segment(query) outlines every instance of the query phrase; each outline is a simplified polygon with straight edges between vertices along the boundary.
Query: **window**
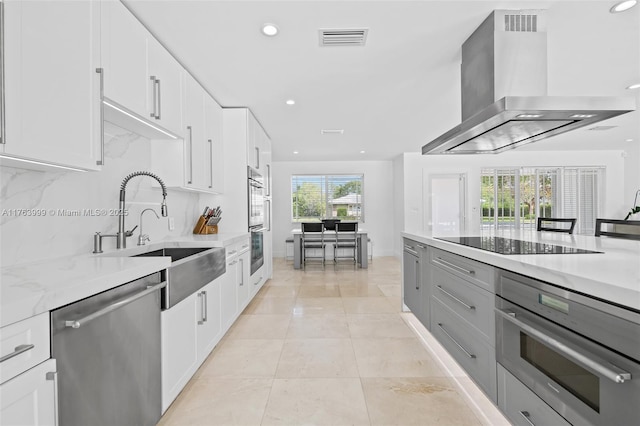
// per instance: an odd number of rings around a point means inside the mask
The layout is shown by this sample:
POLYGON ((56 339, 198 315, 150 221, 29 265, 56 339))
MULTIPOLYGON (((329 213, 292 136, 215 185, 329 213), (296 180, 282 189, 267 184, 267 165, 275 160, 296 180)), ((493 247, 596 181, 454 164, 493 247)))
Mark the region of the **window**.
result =
POLYGON ((325 218, 336 218, 344 220, 364 221, 364 210, 363 187, 364 176, 360 174, 345 174, 343 175, 291 175, 291 208, 293 222, 313 221, 325 218))
POLYGON ((516 230, 536 230, 537 217, 554 217, 577 218, 575 232, 581 234, 593 234, 595 230, 595 221, 599 208, 601 188, 604 181, 604 168, 599 167, 581 168, 565 168, 483 169, 481 173, 481 230, 486 231, 493 231, 509 229, 516 230))

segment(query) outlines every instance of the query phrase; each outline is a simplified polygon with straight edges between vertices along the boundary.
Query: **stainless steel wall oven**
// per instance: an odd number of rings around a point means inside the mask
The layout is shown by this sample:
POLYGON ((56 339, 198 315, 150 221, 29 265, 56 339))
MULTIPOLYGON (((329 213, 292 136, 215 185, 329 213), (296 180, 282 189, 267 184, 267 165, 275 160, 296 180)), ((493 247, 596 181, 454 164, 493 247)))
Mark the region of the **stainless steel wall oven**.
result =
POLYGON ((264 182, 261 175, 254 169, 248 166, 248 211, 249 220, 248 227, 251 234, 251 266, 250 270, 252 276, 264 263, 264 248, 263 244, 264 240, 263 235, 265 218, 264 182))
POLYGON ((637 425, 640 418, 640 313, 560 288, 507 271, 499 271, 496 286, 496 341, 497 361, 570 423, 575 424, 631 426, 637 425))

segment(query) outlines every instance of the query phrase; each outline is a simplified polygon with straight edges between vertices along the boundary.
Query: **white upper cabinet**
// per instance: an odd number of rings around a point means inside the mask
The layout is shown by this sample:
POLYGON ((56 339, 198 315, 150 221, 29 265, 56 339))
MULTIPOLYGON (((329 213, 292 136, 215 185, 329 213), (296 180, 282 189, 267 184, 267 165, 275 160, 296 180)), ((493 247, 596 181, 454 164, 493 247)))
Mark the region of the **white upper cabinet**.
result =
POLYGON ((6 0, 2 2, 3 12, 1 26, 4 47, 0 62, 4 74, 2 96, 2 139, 0 164, 25 168, 43 168, 38 164, 19 162, 15 158, 86 170, 99 170, 102 160, 101 100, 100 96, 101 74, 96 70, 101 67, 100 38, 100 1, 28 1, 6 0))
POLYGON ((220 194, 224 192, 224 154, 222 137, 223 111, 219 104, 207 94, 204 101, 205 113, 205 137, 207 145, 205 147, 205 173, 208 180, 206 183, 208 191, 220 194))
POLYGON ((170 138, 161 130, 167 130, 175 136, 182 136, 182 92, 181 81, 182 67, 170 54, 119 0, 102 0, 102 43, 104 76, 105 80, 104 95, 106 101, 105 120, 135 131, 149 138, 170 138), (132 114, 143 120, 147 125, 127 115, 132 114))
POLYGON ((208 152, 208 147, 205 147, 205 124, 204 103, 205 93, 203 89, 191 75, 185 73, 185 95, 184 99, 185 139, 185 170, 186 186, 196 189, 204 189, 207 185, 208 176, 205 172, 205 163, 207 163, 204 152, 208 152))

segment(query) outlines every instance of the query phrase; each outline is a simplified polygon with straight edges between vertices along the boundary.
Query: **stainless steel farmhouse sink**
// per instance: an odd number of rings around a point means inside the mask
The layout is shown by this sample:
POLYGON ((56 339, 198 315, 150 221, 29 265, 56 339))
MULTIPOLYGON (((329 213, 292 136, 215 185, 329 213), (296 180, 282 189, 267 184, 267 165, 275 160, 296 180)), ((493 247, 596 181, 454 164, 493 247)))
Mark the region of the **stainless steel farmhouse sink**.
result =
POLYGON ((162 294, 162 308, 167 310, 226 272, 225 249, 221 247, 209 248, 194 248, 168 247, 134 255, 131 257, 166 256, 171 257, 172 262, 170 267, 162 273, 167 285, 162 294))

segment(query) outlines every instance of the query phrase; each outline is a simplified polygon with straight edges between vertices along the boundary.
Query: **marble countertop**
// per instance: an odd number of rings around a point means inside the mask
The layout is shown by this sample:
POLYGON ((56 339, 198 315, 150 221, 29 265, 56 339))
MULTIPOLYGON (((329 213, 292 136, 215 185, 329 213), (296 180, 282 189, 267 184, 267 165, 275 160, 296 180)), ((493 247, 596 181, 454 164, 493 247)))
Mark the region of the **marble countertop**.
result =
POLYGON ((491 235, 501 237, 559 245, 602 252, 587 254, 557 254, 503 255, 444 241, 423 233, 403 232, 402 236, 416 241, 524 275, 542 280, 565 289, 585 294, 635 310, 640 312, 640 241, 628 240, 615 238, 572 235, 550 232, 514 232, 491 235))
POLYGON ((171 262, 169 257, 128 257, 165 247, 225 247, 248 238, 250 233, 223 233, 208 235, 192 235, 169 238, 143 246, 134 245, 124 250, 107 250, 102 254, 92 254, 69 256, 1 268, 0 287, 0 327, 4 326, 65 305, 90 296, 144 276, 168 268, 171 262))

